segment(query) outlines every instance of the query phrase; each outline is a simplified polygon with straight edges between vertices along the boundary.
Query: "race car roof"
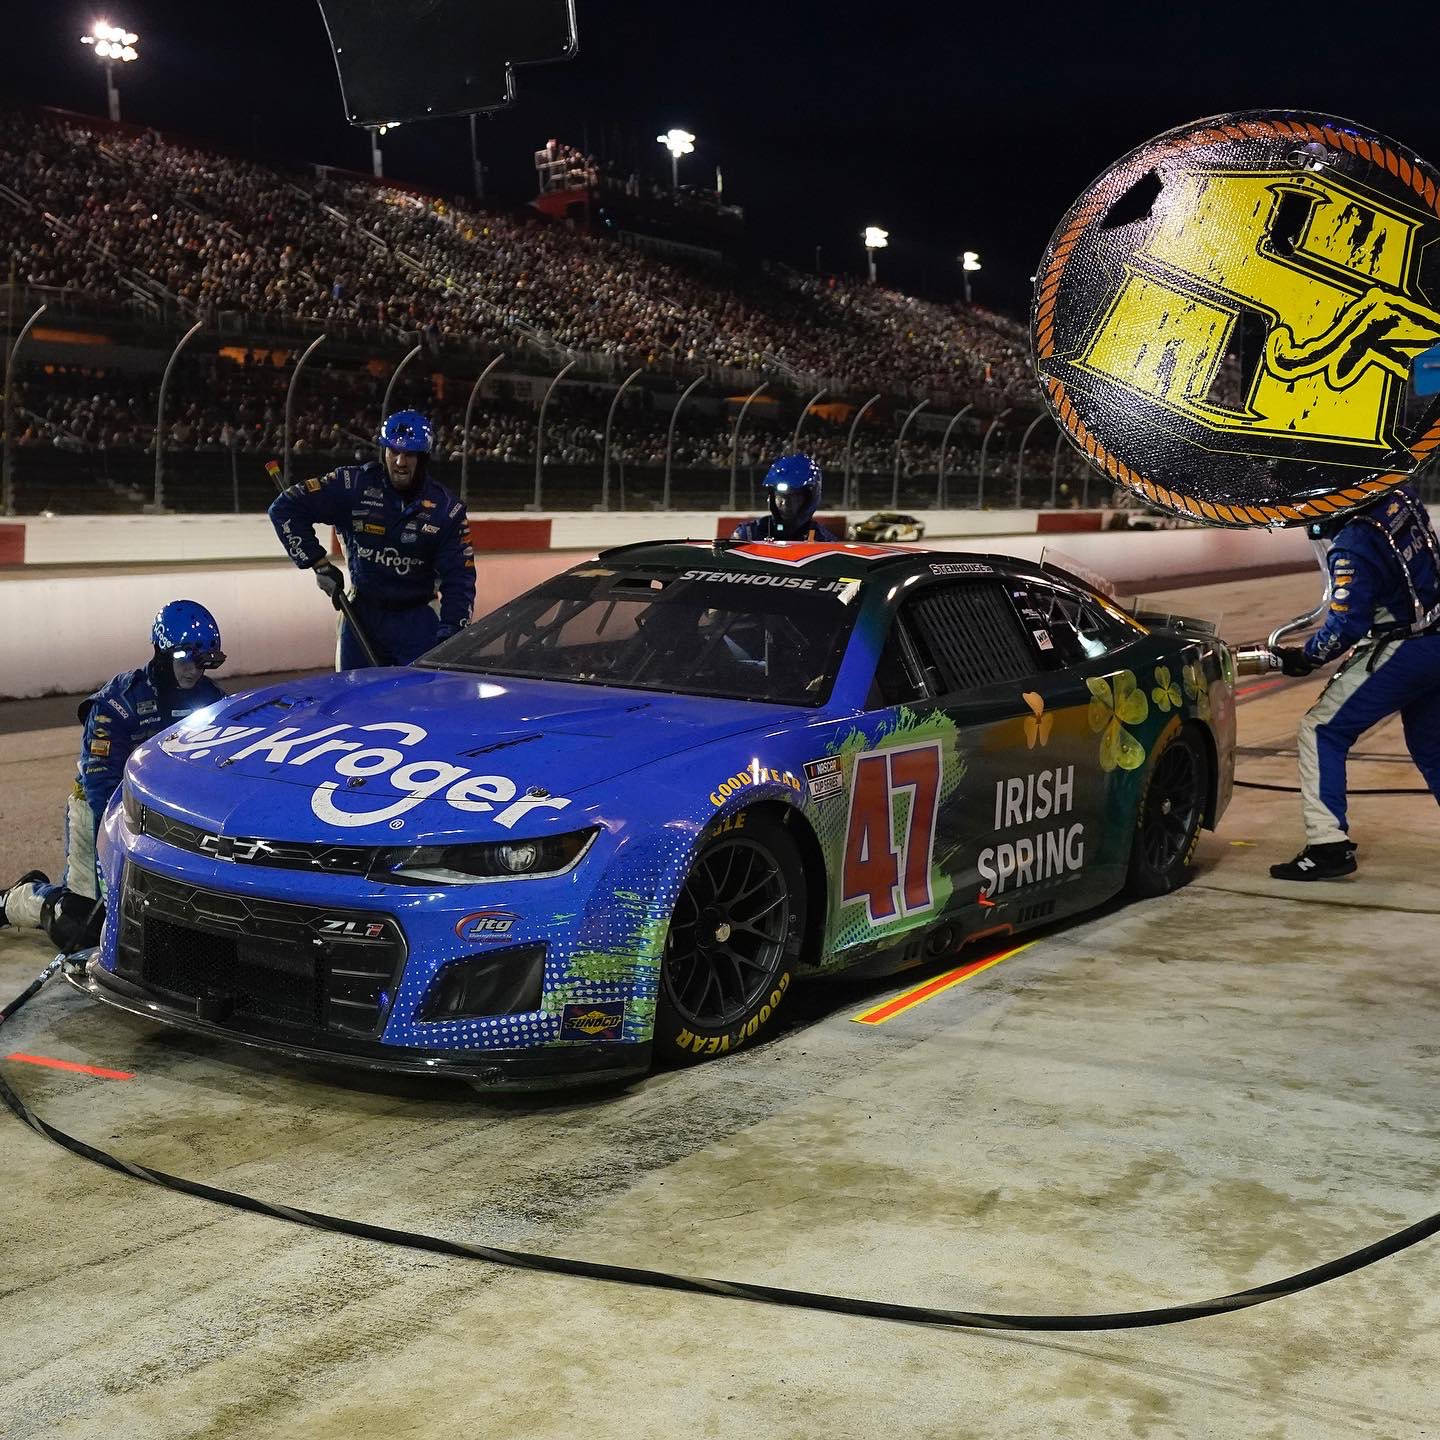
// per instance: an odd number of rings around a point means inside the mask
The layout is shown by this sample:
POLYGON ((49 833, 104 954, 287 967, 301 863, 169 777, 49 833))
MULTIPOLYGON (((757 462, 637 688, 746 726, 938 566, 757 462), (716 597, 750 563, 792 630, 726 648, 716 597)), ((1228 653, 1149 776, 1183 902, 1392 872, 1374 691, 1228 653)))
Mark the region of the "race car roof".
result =
POLYGON ((1053 578, 1059 576, 1087 591, 1093 587, 1057 566, 1037 564, 1011 556, 925 549, 918 546, 860 542, 709 541, 667 539, 632 543, 602 551, 599 560, 693 569, 796 571, 824 578, 855 578, 883 568, 888 572, 975 575, 990 573, 1053 578))

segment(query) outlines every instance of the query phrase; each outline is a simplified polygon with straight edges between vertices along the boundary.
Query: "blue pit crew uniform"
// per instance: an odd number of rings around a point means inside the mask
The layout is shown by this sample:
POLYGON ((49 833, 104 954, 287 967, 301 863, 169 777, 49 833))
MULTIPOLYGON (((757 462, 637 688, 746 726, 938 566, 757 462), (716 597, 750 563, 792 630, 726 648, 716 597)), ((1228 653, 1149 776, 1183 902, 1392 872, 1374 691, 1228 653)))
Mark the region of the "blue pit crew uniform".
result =
MULTIPOLYGON (((284 546, 298 567, 311 569, 327 557, 313 530, 317 523, 333 525, 340 536, 351 580, 354 609, 385 664, 407 664, 469 623, 474 608, 475 572, 465 507, 435 480, 421 473, 411 490, 402 495, 389 481, 383 461, 340 467, 323 477, 293 484, 272 502, 268 513, 284 546), (438 584, 440 595, 439 619, 430 605, 438 584)), ((362 668, 370 663, 348 624, 341 620, 336 669, 362 668)))
POLYGON ((1302 799, 1307 846, 1351 846, 1347 821, 1346 764, 1350 748, 1366 731, 1398 711, 1407 747, 1431 792, 1440 800, 1440 547, 1425 508, 1407 484, 1342 523, 1328 556, 1331 604, 1322 627, 1304 646, 1304 659, 1319 666, 1352 651, 1300 724, 1298 739, 1302 799))
POLYGON ((96 862, 96 839, 101 818, 121 780, 128 756, 140 745, 189 714, 224 698, 224 691, 202 675, 190 690, 175 685, 169 657, 161 654, 144 667, 119 673, 80 704, 77 713, 84 727, 75 783, 67 801, 65 828, 65 868, 63 884, 52 884, 35 871, 0 896, 0 924, 46 928, 61 948, 69 948, 55 922, 55 912, 70 895, 89 903, 71 913, 93 911, 93 902, 103 899, 103 879, 96 862))

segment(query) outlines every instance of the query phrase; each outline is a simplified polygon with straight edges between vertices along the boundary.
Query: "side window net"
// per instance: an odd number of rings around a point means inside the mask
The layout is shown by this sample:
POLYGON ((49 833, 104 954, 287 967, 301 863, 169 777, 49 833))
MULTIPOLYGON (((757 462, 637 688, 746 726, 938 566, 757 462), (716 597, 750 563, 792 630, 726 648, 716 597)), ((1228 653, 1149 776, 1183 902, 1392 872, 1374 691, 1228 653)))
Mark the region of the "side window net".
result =
POLYGON ((904 610, 922 662, 944 694, 1024 679, 1036 672, 1036 666, 1029 640, 1006 593, 997 581, 981 581, 933 588, 907 602, 904 610))

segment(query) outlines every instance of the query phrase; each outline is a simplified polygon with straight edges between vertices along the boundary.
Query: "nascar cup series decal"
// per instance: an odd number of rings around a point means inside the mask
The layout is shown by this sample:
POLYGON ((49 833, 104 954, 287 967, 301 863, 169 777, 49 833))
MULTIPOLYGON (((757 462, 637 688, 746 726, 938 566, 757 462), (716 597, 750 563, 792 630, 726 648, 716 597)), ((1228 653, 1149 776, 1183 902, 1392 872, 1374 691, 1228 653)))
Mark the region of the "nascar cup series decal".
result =
POLYGON ((178 731, 159 742, 163 752, 179 758, 200 758, 243 741, 250 741, 227 757, 231 763, 252 757, 269 764, 329 770, 341 778, 316 780, 311 799, 312 812, 320 819, 346 829, 394 822, 424 801, 439 796, 455 810, 470 814, 488 814, 495 824, 508 829, 534 810, 564 810, 571 800, 533 791, 518 797, 517 783, 503 775, 477 775, 470 769, 445 761, 415 757, 377 740, 390 739, 401 746, 416 747, 429 737, 426 729, 406 722, 376 722, 358 726, 338 723, 304 733, 297 727, 282 727, 266 733, 262 727, 214 726, 178 731), (401 798, 377 808, 348 808, 338 803, 339 793, 353 781, 384 776, 401 798))
POLYGON ((1304 112, 1254 111, 1195 122, 1143 144, 1095 180, 1060 223, 1037 273, 1031 341, 1044 395, 1058 423, 1096 468, 1156 506, 1212 525, 1291 526, 1359 503, 1403 480, 1440 445, 1440 402, 1407 411, 1411 362, 1440 338, 1440 175, 1406 147, 1351 122, 1304 112))

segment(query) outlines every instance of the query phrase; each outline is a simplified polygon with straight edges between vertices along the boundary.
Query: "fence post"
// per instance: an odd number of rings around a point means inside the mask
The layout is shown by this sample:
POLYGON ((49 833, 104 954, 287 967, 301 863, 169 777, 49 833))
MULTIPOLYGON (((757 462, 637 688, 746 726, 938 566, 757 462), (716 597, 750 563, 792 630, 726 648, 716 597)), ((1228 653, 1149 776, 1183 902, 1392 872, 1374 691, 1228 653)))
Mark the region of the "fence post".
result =
POLYGON ((203 321, 197 321, 178 342, 168 361, 162 376, 157 405, 157 420, 155 434, 155 464, 152 508, 155 513, 162 513, 164 505, 163 476, 164 434, 164 421, 165 403, 169 381, 178 356, 187 344, 203 327, 203 321))
POLYGON ((667 437, 665 468, 661 509, 668 512, 671 508, 671 488, 674 433, 682 407, 694 390, 704 383, 706 377, 702 374, 690 383, 678 399, 671 416, 667 437))
POLYGON ((546 416, 550 402, 556 387, 565 374, 579 361, 571 360, 564 365, 551 381, 542 400, 537 426, 537 432, 533 502, 525 508, 538 512, 542 507, 542 485, 544 436, 546 416))
POLYGON ((746 398, 741 407, 736 419, 732 434, 731 458, 728 499, 728 510, 733 513, 737 503, 736 489, 737 485, 738 453, 738 443, 743 421, 751 403, 768 388, 769 382, 761 382, 746 398))
POLYGON ((469 434, 472 412, 481 388, 485 380, 506 356, 503 350, 487 363, 474 384, 467 403, 462 433, 460 498, 462 503, 468 504, 468 474, 470 447, 469 434))
POLYGON ((858 498, 852 480, 852 467, 853 443, 860 421, 870 408, 883 397, 877 393, 864 403, 854 416, 847 435, 845 459, 844 493, 842 497, 842 509, 858 508, 858 498))
POLYGON ((619 402, 624 392, 643 372, 643 366, 632 371, 619 386, 613 398, 607 414, 602 454, 602 494, 600 507, 602 511, 609 511, 609 469, 613 423, 619 402))
POLYGON ((423 344, 417 344, 402 358, 395 368, 389 380, 382 404, 380 420, 382 424, 390 412, 391 399, 396 385, 401 375, 408 366, 421 352, 423 348, 423 344))
POLYGON ((240 514, 240 502, 237 455, 236 446, 238 436, 232 426, 232 433, 229 447, 232 478, 232 491, 233 513, 240 514))
POLYGON ((945 488, 947 451, 951 435, 958 421, 973 409, 973 404, 966 404, 950 421, 943 436, 940 451, 936 498, 936 509, 942 509, 949 494, 945 488))
POLYGON ((903 423, 896 442, 893 483, 892 484, 891 510, 898 508, 900 475, 902 460, 902 449, 905 437, 911 422, 919 412, 928 404, 928 400, 921 400, 907 415, 903 423))
POLYGON ((1052 458, 1052 482, 1050 504, 1051 509, 1057 508, 1058 500, 1058 470, 1061 451, 1065 438, 1065 432, 1060 430, 1057 437, 1052 458))
POLYGON ((1033 431, 1046 416, 1043 412, 1033 420, 1023 434, 1019 450, 1015 491, 1015 509, 1021 508, 1022 502, 1022 490, 1025 450, 1030 436, 1033 431))
POLYGON ((800 431, 811 407, 816 404, 829 392, 823 387, 813 395, 811 399, 802 406, 797 422, 792 435, 791 452, 798 451, 800 431))
POLYGON ((29 318, 7 350, 4 375, 3 417, 4 425, 3 454, 3 513, 8 516, 16 515, 13 470, 13 407, 12 374, 15 358, 21 344, 48 307, 43 303, 29 318))
POLYGON ((293 418, 293 406, 298 380, 305 363, 316 348, 328 337, 323 333, 312 341, 299 358, 292 373, 287 389, 283 438, 283 478, 287 489, 291 482, 293 418))
POLYGON ((1012 412, 1008 408, 993 418, 982 440, 979 468, 977 496, 977 510, 983 508, 983 500, 986 459, 989 445, 992 435, 1003 419, 1012 412))

